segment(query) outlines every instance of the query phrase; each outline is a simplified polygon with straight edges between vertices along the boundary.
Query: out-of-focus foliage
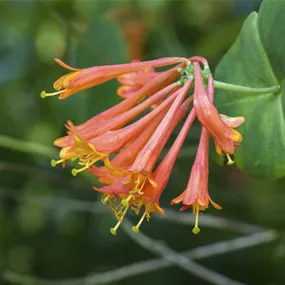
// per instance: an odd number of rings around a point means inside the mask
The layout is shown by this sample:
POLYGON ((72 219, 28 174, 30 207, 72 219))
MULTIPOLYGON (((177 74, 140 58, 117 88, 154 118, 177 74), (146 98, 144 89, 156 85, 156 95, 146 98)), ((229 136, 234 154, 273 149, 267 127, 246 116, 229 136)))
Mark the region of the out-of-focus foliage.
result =
POLYGON ((245 134, 242 147, 237 149, 236 154, 236 161, 238 166, 247 173, 265 179, 274 179, 279 178, 285 175, 285 139, 284 116, 284 82, 285 71, 284 67, 285 63, 285 54, 282 48, 282 37, 280 40, 280 35, 285 33, 285 29, 282 23, 285 19, 285 1, 265 0, 262 5, 258 15, 254 12, 249 16, 244 24, 240 35, 238 39, 220 63, 215 76, 218 80, 251 87, 264 88, 280 84, 281 86, 281 93, 275 95, 271 93, 259 96, 255 95, 250 96, 233 92, 217 91, 217 105, 221 112, 233 116, 241 114, 247 119, 241 128, 241 132, 245 134), (228 71, 234 69, 234 73, 228 71))
MULTIPOLYGON (((83 122, 95 114, 111 106, 120 100, 116 93, 117 81, 110 82, 75 95, 64 101, 53 98, 41 99, 39 95, 42 90, 52 91, 52 83, 66 72, 52 61, 54 57, 62 59, 70 65, 78 67, 126 62, 134 58, 149 59, 165 56, 184 56, 199 55, 207 57, 213 69, 236 38, 244 20, 251 11, 258 9, 260 1, 185 1, 179 0, 139 1, 110 1, 106 0, 88 1, 75 0, 37 1, 0 1, 0 92, 1 96, 0 113, 0 168, 1 172, 0 189, 0 275, 0 284, 21 284, 4 279, 6 270, 47 279, 74 278, 108 270, 137 261, 149 259, 152 255, 131 241, 121 230, 115 238, 108 231, 115 221, 110 215, 96 215, 82 211, 72 211, 60 204, 51 207, 30 201, 31 197, 73 198, 93 202, 101 198, 91 189, 95 182, 92 177, 79 176, 74 179, 70 173, 70 169, 50 168, 48 157, 56 159, 56 153, 52 146, 53 140, 65 133, 64 124, 69 118, 76 124, 83 122), (31 154, 37 145, 30 144, 28 148, 20 143, 11 144, 3 135, 45 146, 44 156, 31 154)), ((278 229, 281 233, 284 228, 284 181, 262 182, 250 179, 234 167, 230 168, 211 166, 210 192, 214 200, 224 207, 222 211, 209 209, 210 213, 278 229)), ((284 242, 278 241, 272 244, 202 260, 202 264, 225 275, 248 284, 284 284, 284 242)), ((237 235, 230 230, 203 228, 199 236, 192 236, 191 227, 172 224, 154 218, 151 222, 143 225, 141 229, 156 239, 162 240, 175 250, 180 251, 221 240, 227 240, 237 235)), ((168 207, 170 199, 177 196, 185 187, 193 161, 200 129, 194 125, 182 154, 179 158, 161 202, 164 207, 168 207)), ((192 276, 175 267, 126 279, 115 284, 184 284, 188 283, 200 285, 209 283, 192 276)))

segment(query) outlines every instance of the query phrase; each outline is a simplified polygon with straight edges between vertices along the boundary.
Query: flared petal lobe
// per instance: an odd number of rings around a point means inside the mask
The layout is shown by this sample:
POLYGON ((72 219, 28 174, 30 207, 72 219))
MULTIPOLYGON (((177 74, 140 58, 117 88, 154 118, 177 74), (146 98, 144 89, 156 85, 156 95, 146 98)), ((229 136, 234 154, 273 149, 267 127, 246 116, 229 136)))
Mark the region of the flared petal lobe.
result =
POLYGON ((218 111, 210 100, 211 97, 213 97, 214 89, 214 84, 212 76, 209 76, 208 81, 209 88, 208 89, 208 93, 213 93, 208 95, 205 89, 200 67, 199 63, 194 63, 195 84, 194 97, 194 107, 198 118, 201 123, 208 131, 213 137, 217 146, 219 147, 219 155, 222 152, 229 154, 235 153, 234 152, 235 143, 241 142, 242 138, 241 134, 237 131, 231 128, 224 122, 220 116, 218 111))

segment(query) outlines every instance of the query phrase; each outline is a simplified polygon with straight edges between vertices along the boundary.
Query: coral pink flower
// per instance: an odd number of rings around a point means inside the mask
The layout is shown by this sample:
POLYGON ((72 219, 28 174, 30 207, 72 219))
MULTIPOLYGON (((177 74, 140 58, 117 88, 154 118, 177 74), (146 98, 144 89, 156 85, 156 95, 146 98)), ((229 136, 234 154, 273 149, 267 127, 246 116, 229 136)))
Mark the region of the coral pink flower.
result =
POLYGON ((42 98, 49 96, 59 95, 59 99, 64 99, 79 91, 87 89, 103 83, 124 74, 137 71, 146 68, 150 66, 156 67, 160 67, 188 61, 185 58, 173 57, 170 58, 161 58, 161 59, 143 62, 135 62, 127 64, 110 65, 102 66, 97 66, 83 69, 79 69, 71 67, 64 63, 58 59, 54 59, 58 64, 72 72, 59 78, 58 80, 54 82, 54 88, 58 92, 50 93, 46 93, 44 90, 41 94, 42 98))
POLYGON ((188 184, 186 188, 182 194, 176 198, 171 201, 171 204, 176 204, 182 202, 183 206, 181 209, 182 211, 188 208, 188 207, 192 207, 193 214, 196 216, 196 220, 194 230, 193 228, 193 233, 199 233, 198 222, 199 211, 207 209, 210 201, 213 206, 218 209, 222 208, 217 204, 212 201, 209 195, 208 188, 208 161, 209 139, 209 134, 207 130, 203 127, 199 145, 195 161, 193 166, 191 172, 188 184))
POLYGON ((154 95, 158 92, 171 84, 179 75, 178 68, 181 68, 186 65, 183 63, 171 69, 161 73, 156 77, 150 81, 134 94, 125 100, 114 106, 106 110, 95 116, 79 126, 75 126, 69 121, 66 126, 70 133, 76 134, 79 130, 83 130, 84 128, 96 125, 113 118, 118 115, 122 114, 130 109, 142 101, 144 97, 154 95))
MULTIPOLYGON (((230 154, 234 154, 234 146, 239 143, 242 139, 242 135, 237 131, 227 125, 221 118, 217 110, 211 101, 205 89, 200 67, 198 63, 194 62, 195 87, 194 94, 194 107, 198 118, 201 123, 209 132, 213 136, 216 145, 216 149, 219 154, 225 153, 230 154)), ((208 84, 211 89, 214 90, 213 79, 210 75, 208 79, 208 84)))

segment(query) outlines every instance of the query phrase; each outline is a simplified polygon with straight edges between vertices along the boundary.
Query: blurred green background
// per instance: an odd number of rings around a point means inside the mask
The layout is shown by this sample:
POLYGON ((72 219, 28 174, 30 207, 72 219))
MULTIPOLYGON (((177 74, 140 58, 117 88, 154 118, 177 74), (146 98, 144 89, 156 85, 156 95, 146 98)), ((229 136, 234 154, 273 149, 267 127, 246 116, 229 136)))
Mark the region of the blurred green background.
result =
MULTIPOLYGON (((98 65, 129 62, 133 57, 145 60, 168 56, 186 56, 200 55, 207 58, 213 70, 223 55, 234 41, 246 16, 252 11, 258 9, 260 1, 247 0, 211 1, 150 0, 124 1, 95 0, 11 1, 0 1, 0 125, 0 284, 52 285, 61 283, 52 280, 68 279, 76 281, 63 284, 106 284, 73 279, 111 270, 140 261, 157 257, 133 242, 121 229, 115 238, 109 232, 109 227, 116 223, 108 209, 100 208, 96 202, 102 197, 92 190, 95 180, 87 175, 71 176, 70 168, 50 167, 50 158, 57 158, 57 149, 51 146, 54 140, 65 133, 64 123, 69 119, 78 124, 120 101, 115 92, 118 84, 115 80, 75 95, 64 101, 53 98, 41 99, 39 95, 42 90, 53 92, 52 83, 66 72, 53 61, 54 56, 71 65, 80 68, 98 65), (51 281, 46 283, 39 280, 34 281, 35 277, 51 281)), ((234 167, 218 167, 212 162, 209 187, 212 199, 224 207, 221 212, 211 208, 206 213, 277 230, 280 236, 274 241, 234 252, 202 259, 199 263, 226 276, 247 284, 285 285, 284 260, 285 197, 284 180, 268 182, 253 180, 234 167)), ((192 226, 153 217, 150 223, 145 222, 142 227, 143 232, 179 252, 220 241, 226 241, 243 235, 232 229, 230 221, 228 227, 204 226, 198 236, 191 234, 192 226)), ((186 185, 195 154, 200 130, 199 125, 194 125, 173 171, 170 182, 162 198, 162 207, 169 208, 169 200, 181 193, 186 185)), ((168 268, 115 281, 107 284, 184 284, 205 285, 210 283, 173 266, 168 268)), ((130 220, 134 222, 138 219, 130 215, 130 220)), ((178 214, 180 208, 174 207, 178 214)))

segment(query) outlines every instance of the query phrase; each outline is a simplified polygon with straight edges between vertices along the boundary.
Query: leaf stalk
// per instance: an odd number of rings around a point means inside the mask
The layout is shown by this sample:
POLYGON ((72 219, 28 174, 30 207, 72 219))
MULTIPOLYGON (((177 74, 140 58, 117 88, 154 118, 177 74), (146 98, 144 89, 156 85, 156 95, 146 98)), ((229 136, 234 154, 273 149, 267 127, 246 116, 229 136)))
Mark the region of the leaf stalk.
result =
POLYGON ((218 81, 214 81, 214 87, 220 89, 227 90, 235 92, 251 94, 268 94, 272 93, 277 95, 278 94, 281 92, 281 88, 280 85, 278 85, 266 88, 254 88, 243 86, 226 83, 218 81))

